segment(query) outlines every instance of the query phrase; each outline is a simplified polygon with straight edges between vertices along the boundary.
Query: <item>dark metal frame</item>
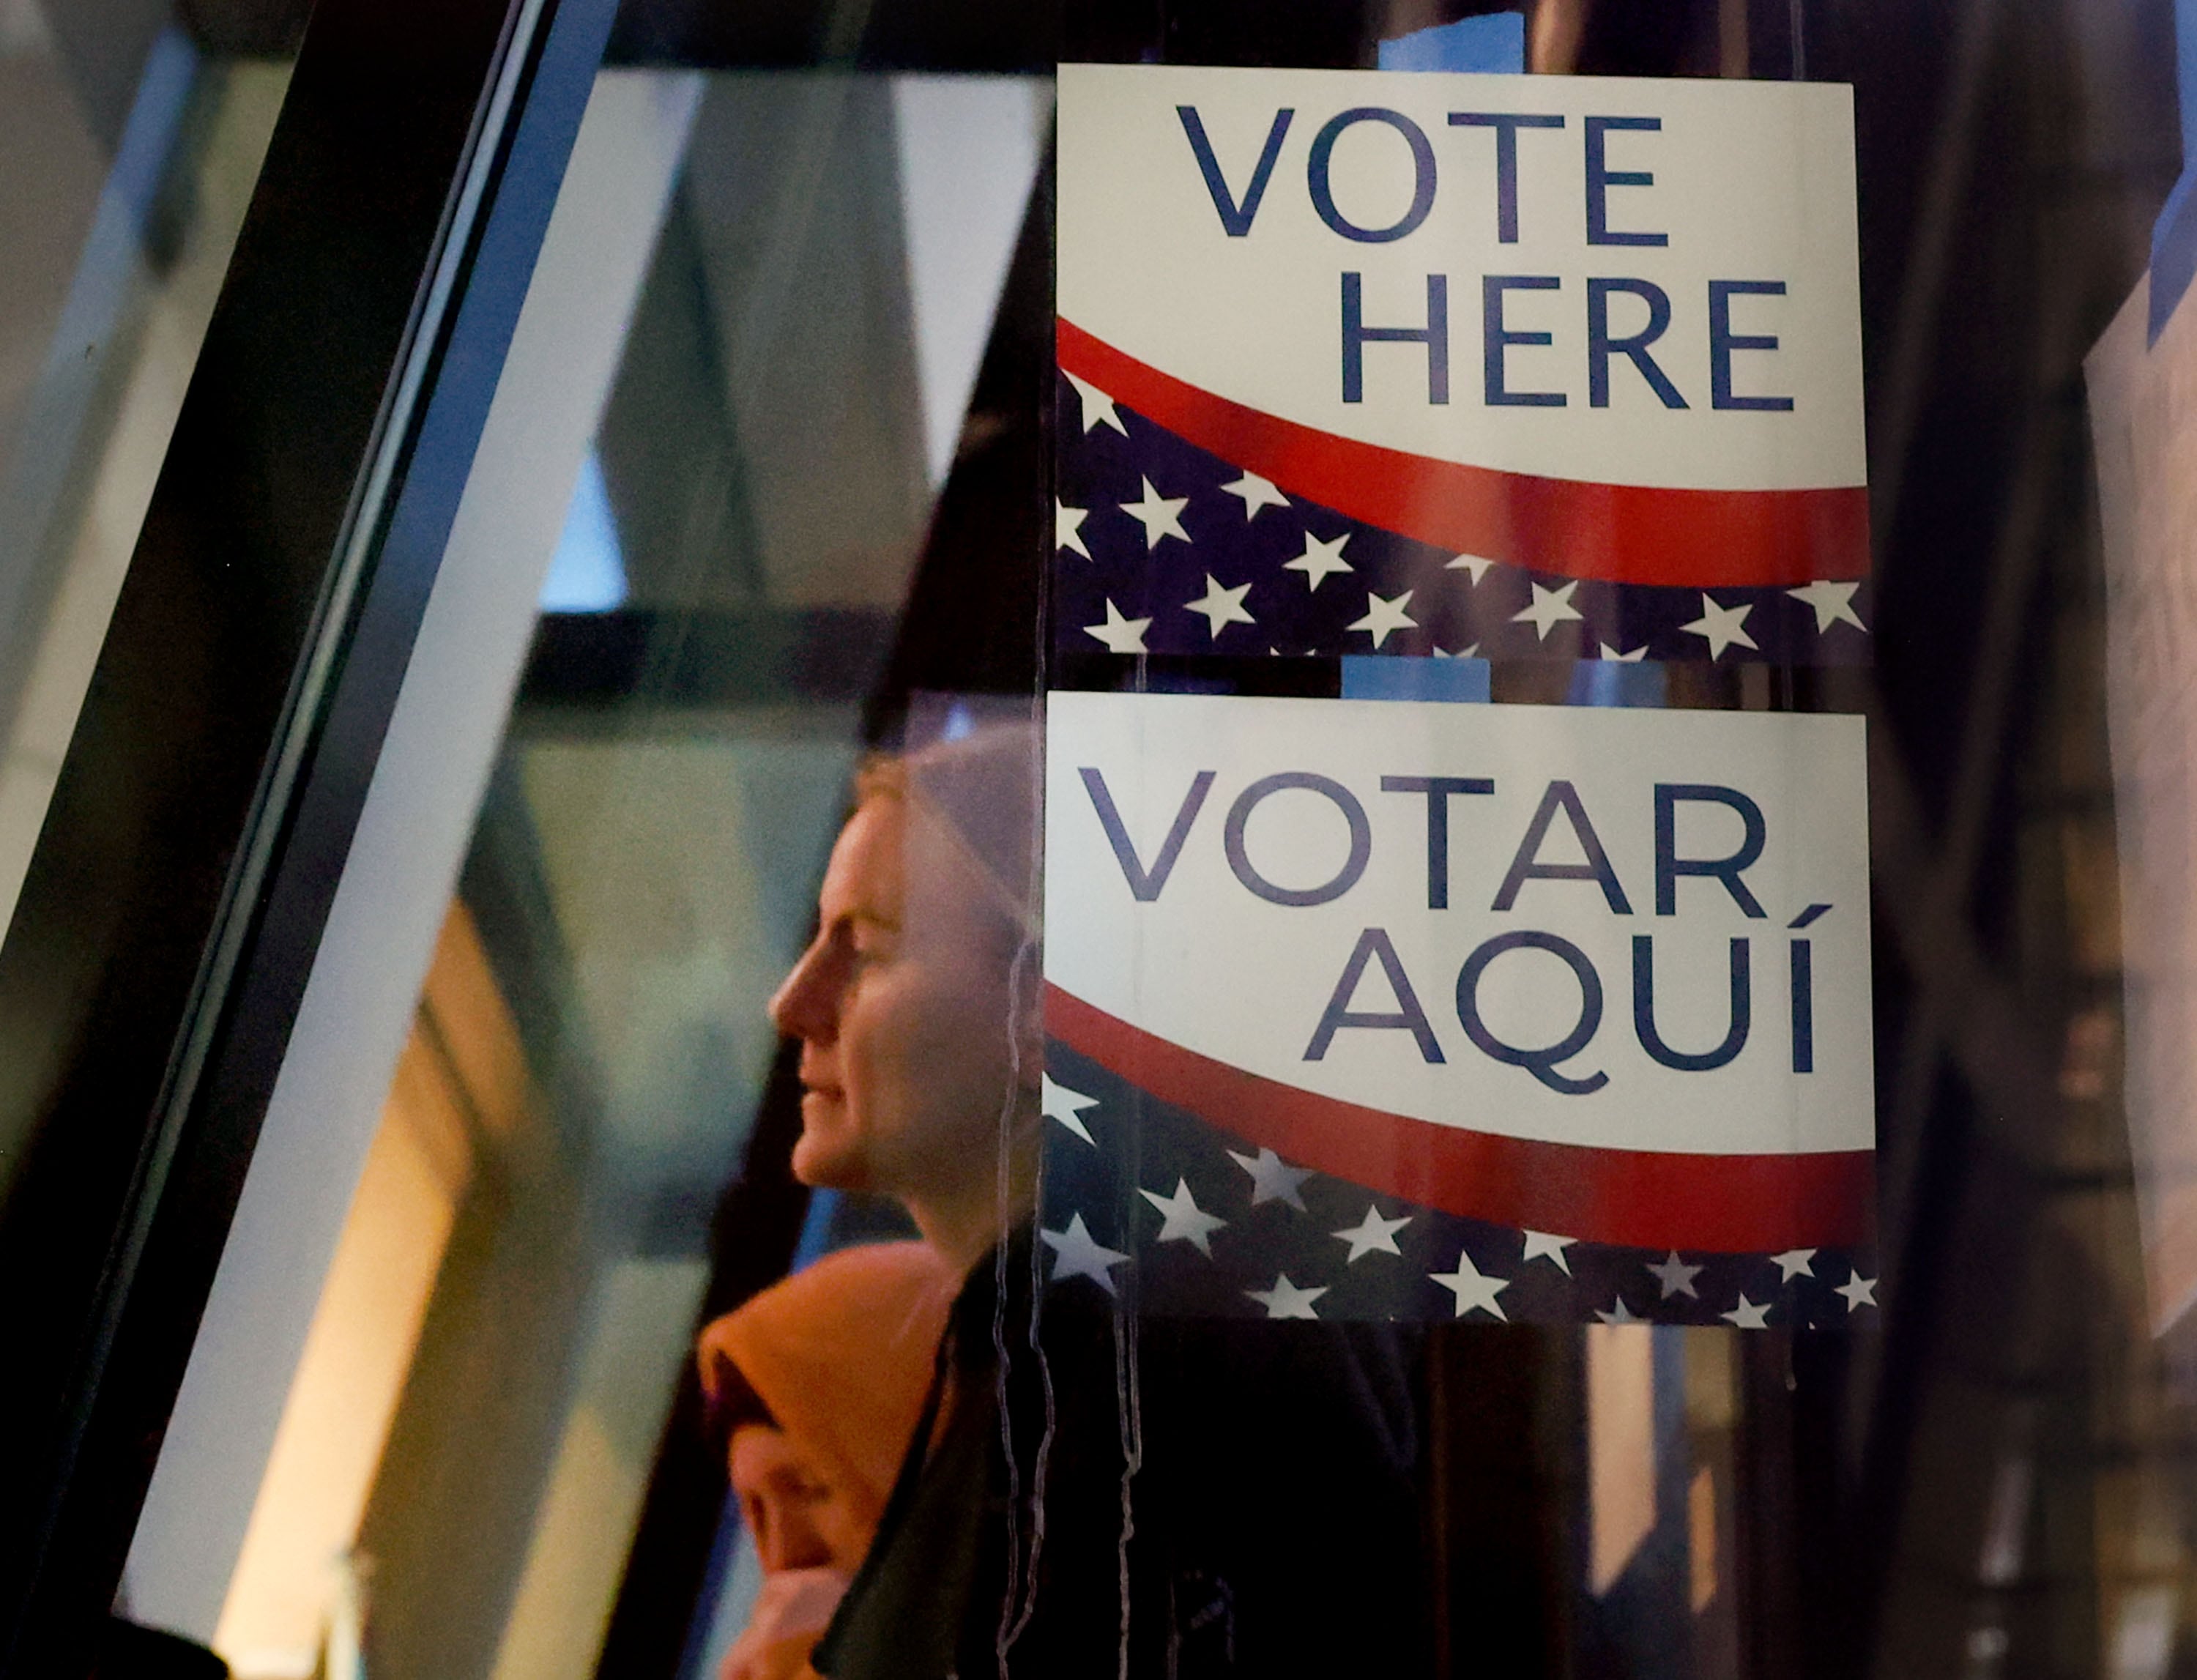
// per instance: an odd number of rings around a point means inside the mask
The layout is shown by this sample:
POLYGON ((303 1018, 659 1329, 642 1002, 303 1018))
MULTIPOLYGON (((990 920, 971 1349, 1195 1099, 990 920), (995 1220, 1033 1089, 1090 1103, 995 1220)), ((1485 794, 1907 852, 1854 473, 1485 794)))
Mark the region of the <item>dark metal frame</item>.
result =
POLYGON ((322 0, 314 16, 1 957, 0 1273, 13 1285, 8 1382, 0 1395, 0 1671, 83 1674, 110 1599, 540 243, 612 18, 610 0, 322 0))

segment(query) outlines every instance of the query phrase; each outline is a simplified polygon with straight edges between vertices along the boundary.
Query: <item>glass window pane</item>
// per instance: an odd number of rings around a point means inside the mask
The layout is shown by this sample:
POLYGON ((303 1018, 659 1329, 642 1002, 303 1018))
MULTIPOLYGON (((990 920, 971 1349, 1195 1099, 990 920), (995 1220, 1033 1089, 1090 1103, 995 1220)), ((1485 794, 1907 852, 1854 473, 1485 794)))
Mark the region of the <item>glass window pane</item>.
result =
MULTIPOLYGON (((1273 126, 1154 100, 1185 199, 1222 256, 1143 250, 1165 218, 1058 138, 1044 78, 652 66, 599 79, 423 638, 419 666, 454 698, 392 734, 385 776, 434 785, 395 869, 332 936, 363 972, 401 972, 385 1040, 278 1105, 130 1563, 128 1589, 248 1677, 1345 1671, 1554 1676, 2180 1675, 2192 1664, 2182 402, 2188 212, 2172 7, 1543 0, 1305 12, 1209 5, 1075 9, 1063 56, 1153 79, 1189 65, 1394 72, 1347 113, 1257 85, 1273 126), (1564 101, 1563 190, 1732 83, 1812 82, 1852 136, 1812 148, 1767 120, 1792 202, 1688 206, 1750 259, 1854 184, 1852 468, 1771 487, 1811 507, 1846 569, 1703 581, 1760 532, 1686 523, 1683 497, 1639 521, 1669 577, 1594 574, 1593 494, 1731 490, 1748 464, 1694 464, 1713 484, 1524 465, 1542 418, 1638 403, 1635 430, 1771 387, 1734 385, 1754 268, 1715 275, 1692 323, 1585 350, 1597 307, 1656 317, 1646 246, 1545 275, 1489 219, 1482 264, 1376 294, 1399 241, 1319 193, 1388 143, 1417 156, 1401 67, 1525 68, 1459 99, 1564 101), (1200 883, 1307 925, 1408 813, 1413 918, 1589 897, 1608 950, 1533 932, 1442 971, 1393 918, 1348 917, 1278 1072, 1077 998, 1069 927, 1196 1017, 1249 1034, 1293 1010, 1301 953, 1246 918, 1165 938, 1143 908, 1200 883), (1308 343, 1348 413, 1325 429, 1203 383, 1074 315, 1101 287, 1174 272, 1151 338, 1185 363, 1249 339, 1272 295, 1242 265, 1240 321, 1202 292, 1257 217, 1296 213, 1354 252, 1274 365, 1308 343), (1565 1004, 1588 1039, 1676 1075, 1712 1075, 1748 1046, 1783 1063, 1773 1102, 1605 1104, 1574 1177, 1490 1147, 1444 1178, 1425 1127, 1516 1142, 1609 1060, 1528 1034, 1565 1004), (1773 742, 1761 770, 1855 866, 1835 903, 1746 888, 1765 801, 1641 765, 1686 731, 1773 742), (1688 1176, 1702 1157, 1864 1157, 1834 1237, 1648 1242, 1660 1219, 1771 1230, 1794 1180, 1688 1176), (1412 708, 1531 783, 1494 841, 1463 780, 1378 761, 1405 733, 1334 720, 1412 708), (1372 1041, 1511 1093, 1402 1114, 1343 1089, 1372 1041), (1367 415, 1400 368, 1428 423, 1417 454, 1504 480, 1378 500, 1398 445, 1367 415), (1849 1120, 1871 1136, 1812 1149, 1785 1075, 1874 1062, 1849 1120), (1695 889, 1730 901, 1709 985, 1683 983, 1661 917, 1695 889), (1256 797, 1221 721, 1307 720, 1256 797), (1079 715, 1140 719, 1120 762, 1173 779, 1133 798, 1079 715), (1564 754, 1656 784, 1623 821, 1564 754), (1041 957, 1042 826, 1075 814, 1088 869, 1052 846, 1041 957), (1501 463, 1441 451, 1486 416, 1501 463)), ((1443 194, 1541 135, 1436 113, 1443 194)))
MULTIPOLYGON (((434 728, 471 733, 485 789, 386 1102, 270 1119, 211 1319, 139 1531, 125 1589, 137 1613, 208 1641, 243 1675, 303 1673, 362 1649, 375 1673, 582 1675, 638 1646, 659 1671, 710 1673, 745 1621, 759 1564, 704 1424, 698 1328, 803 1255, 909 1229, 889 1202, 804 1192, 784 1166, 799 1092, 766 1005, 810 934, 817 882, 864 747, 898 723, 913 594, 951 600, 939 563, 994 566, 1016 549, 985 526, 1033 526, 1041 503, 1035 362, 1015 358, 1046 322, 1042 225, 1029 220, 1049 120, 1050 84, 1030 78, 626 70, 600 76, 444 569, 486 579, 510 663, 473 690, 484 710, 434 728)), ((1021 596, 990 627, 1029 690, 1021 596)))
POLYGON ((9 194, 0 264, 0 725, 8 732, 0 768, 0 909, 12 909, 281 103, 289 73, 286 61, 217 56, 174 27, 152 39, 118 135, 94 135, 86 105, 107 91, 96 68, 63 52, 34 0, 20 0, 0 26, 0 75, 9 79, 2 169, 22 190, 9 194))

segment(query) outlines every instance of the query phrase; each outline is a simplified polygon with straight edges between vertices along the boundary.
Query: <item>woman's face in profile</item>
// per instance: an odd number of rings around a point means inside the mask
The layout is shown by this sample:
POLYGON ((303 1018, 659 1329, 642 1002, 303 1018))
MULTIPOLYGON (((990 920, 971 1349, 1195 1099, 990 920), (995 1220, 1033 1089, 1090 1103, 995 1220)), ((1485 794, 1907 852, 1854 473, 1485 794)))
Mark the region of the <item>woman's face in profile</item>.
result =
POLYGON ((829 1567, 850 1575, 858 1567, 869 1543, 867 1526, 822 1466, 776 1427, 759 1423, 743 1426, 733 1432, 729 1451, 731 1482, 740 1502, 742 1516, 766 1573, 829 1567))
POLYGON ((792 1156, 795 1173, 807 1184, 909 1196, 991 1180, 1000 1115, 1017 1078, 1011 1055, 1012 935, 985 901, 980 878, 937 822, 897 797, 875 797, 862 803, 836 843, 820 895, 820 931, 770 1005, 780 1030, 801 1039, 803 1131, 792 1156))

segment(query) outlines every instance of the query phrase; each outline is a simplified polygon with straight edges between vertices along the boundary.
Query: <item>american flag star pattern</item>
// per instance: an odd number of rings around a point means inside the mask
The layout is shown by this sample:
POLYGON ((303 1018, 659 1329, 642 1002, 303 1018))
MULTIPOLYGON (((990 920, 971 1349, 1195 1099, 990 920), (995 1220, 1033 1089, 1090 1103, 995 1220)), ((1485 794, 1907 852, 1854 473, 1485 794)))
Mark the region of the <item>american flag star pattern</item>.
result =
POLYGON ((1453 553, 1338 513, 1194 445, 1088 384, 1062 373, 1058 385, 1056 507, 1052 570, 1054 651, 1066 660, 1099 652, 1237 656, 1463 656, 1503 661, 1600 659, 1816 666, 1869 663, 1873 609, 1868 582, 1821 581, 1797 588, 1684 587, 1609 582, 1527 571, 1485 557, 1453 553))
POLYGON ((1170 1317, 1400 1321, 1648 1322, 1753 1328, 1869 1328, 1879 1313, 1875 1257, 1866 1247, 1797 1248, 1777 1254, 1649 1251, 1506 1227, 1452 1215, 1296 1167, 1151 1095, 1055 1040, 1047 1047, 1045 1179, 1039 1223, 1052 1287, 1104 1289, 1135 1311, 1170 1317))

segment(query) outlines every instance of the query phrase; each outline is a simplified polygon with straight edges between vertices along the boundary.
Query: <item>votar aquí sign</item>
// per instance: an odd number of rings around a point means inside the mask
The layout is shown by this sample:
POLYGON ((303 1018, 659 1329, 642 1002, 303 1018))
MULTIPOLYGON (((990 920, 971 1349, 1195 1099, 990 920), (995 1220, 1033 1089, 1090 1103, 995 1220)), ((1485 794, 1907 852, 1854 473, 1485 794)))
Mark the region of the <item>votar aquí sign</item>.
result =
POLYGON ((1874 1129, 1863 721, 1847 716, 1058 692, 1048 697, 1046 975, 1054 1036, 1139 1089, 1282 1158, 1418 1203, 1501 1225, 1651 1250, 1770 1251, 1856 1243, 1867 1225, 1874 1129))
POLYGON ((1406 535, 1532 571, 1630 582, 1787 587, 1865 575, 1867 537, 1851 99, 1846 88, 1813 84, 1064 65, 1059 86, 1058 306, 1063 369, 1214 454, 1313 501, 1406 535))

